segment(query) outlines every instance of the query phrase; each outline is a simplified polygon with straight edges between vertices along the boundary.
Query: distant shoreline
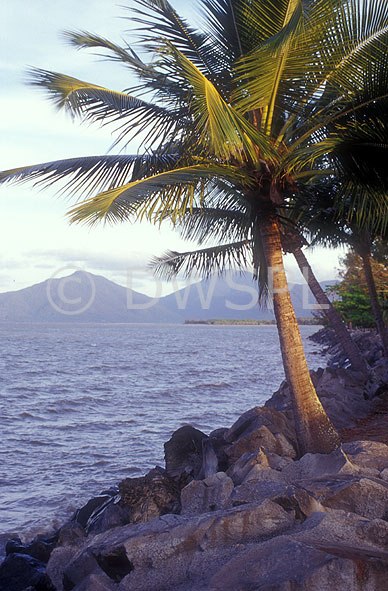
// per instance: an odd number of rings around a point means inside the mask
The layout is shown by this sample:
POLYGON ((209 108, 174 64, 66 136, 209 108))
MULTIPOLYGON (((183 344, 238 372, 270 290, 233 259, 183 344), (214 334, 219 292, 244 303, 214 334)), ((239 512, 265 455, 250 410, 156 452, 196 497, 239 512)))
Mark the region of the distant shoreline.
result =
MULTIPOLYGON (((238 325, 246 326, 245 325, 253 326, 264 325, 272 326, 276 325, 275 319, 266 320, 244 319, 186 319, 184 322, 185 325, 238 325)), ((317 326, 321 325, 321 322, 316 320, 313 318, 298 318, 297 320, 299 325, 312 325, 317 326)))

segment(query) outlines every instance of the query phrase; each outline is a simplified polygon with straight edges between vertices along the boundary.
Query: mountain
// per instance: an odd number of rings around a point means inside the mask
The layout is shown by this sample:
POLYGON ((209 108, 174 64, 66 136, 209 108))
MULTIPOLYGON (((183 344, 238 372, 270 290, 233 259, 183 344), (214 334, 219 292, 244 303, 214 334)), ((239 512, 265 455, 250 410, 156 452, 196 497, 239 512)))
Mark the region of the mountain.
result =
POLYGON ((0 293, 0 322, 97 322, 120 323, 149 322, 181 322, 180 316, 164 308, 162 304, 158 302, 154 303, 152 298, 119 285, 101 276, 79 271, 67 277, 50 279, 27 288, 12 292, 0 293))
MULTIPOLYGON (((119 285, 101 276, 81 271, 77 271, 68 277, 51 279, 17 291, 0 293, 0 322, 90 322, 123 323, 181 323, 188 319, 204 320, 216 318, 229 319, 273 319, 273 310, 259 308, 257 304, 257 290, 251 276, 247 273, 235 274, 226 274, 225 278, 215 276, 191 285, 172 294, 156 299, 119 285)), ((314 301, 306 285, 298 284, 290 284, 290 290, 297 317, 310 317, 313 311, 306 306, 314 301)))

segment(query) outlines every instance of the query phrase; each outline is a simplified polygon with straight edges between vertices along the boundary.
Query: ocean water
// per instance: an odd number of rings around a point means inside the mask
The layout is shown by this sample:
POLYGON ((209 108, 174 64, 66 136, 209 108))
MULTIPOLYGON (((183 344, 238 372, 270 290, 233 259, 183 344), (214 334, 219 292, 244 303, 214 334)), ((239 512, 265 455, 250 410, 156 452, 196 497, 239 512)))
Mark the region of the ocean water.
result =
MULTIPOLYGON (((156 465, 163 465, 163 444, 178 427, 189 423, 207 433, 219 427, 229 427, 239 415, 253 406, 263 404, 279 386, 284 378, 276 328, 272 326, 130 325, 49 325, 0 325, 0 412, 1 416, 0 521, 0 539, 16 534, 29 538, 37 533, 57 526, 85 501, 126 477, 141 475, 156 465)), ((318 329, 304 325, 301 329, 310 369, 326 365, 320 348, 306 338, 318 329)))

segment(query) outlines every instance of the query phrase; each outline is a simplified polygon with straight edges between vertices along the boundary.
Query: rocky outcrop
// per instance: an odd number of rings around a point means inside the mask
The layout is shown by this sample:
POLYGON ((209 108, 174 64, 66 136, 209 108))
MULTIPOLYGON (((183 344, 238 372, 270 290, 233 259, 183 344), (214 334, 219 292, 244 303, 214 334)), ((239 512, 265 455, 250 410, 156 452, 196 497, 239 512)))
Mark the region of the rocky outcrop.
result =
MULTIPOLYGON (((188 425, 177 430, 165 445, 166 469, 157 467, 141 478, 126 478, 115 488, 105 491, 85 504, 52 540, 37 540, 25 546, 16 538, 7 543, 7 559, 0 568, 0 591, 204 591, 292 591, 330 591, 337 589, 364 591, 384 591, 388 573, 388 446, 380 442, 352 438, 331 454, 307 454, 299 458, 287 383, 283 384, 266 405, 248 410, 230 427, 206 434, 188 425), (23 571, 23 577, 14 577, 15 568, 23 571)), ((317 391, 331 419, 338 428, 349 427, 371 410, 372 401, 365 399, 363 378, 341 367, 333 367, 311 373, 317 391)), ((383 366, 382 359, 374 354, 374 368, 383 366)))

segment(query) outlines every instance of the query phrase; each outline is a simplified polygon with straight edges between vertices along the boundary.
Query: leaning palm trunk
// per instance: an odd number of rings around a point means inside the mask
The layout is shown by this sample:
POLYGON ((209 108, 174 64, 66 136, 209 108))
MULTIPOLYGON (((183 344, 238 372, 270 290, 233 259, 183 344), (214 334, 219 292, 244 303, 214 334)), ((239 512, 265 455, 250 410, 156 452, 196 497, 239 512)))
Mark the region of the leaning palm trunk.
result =
POLYGON ((383 346, 386 358, 388 359, 388 331, 384 322, 382 310, 378 300, 378 297, 370 259, 370 251, 368 252, 362 251, 361 256, 366 280, 370 297, 373 313, 375 317, 376 326, 383 346))
POLYGON ((268 266, 272 270, 273 278, 273 299, 274 311, 278 329, 281 351, 286 378, 290 388, 293 405, 294 416, 300 455, 307 453, 329 453, 339 447, 341 442, 338 434, 323 408, 312 383, 305 356, 300 333, 290 296, 284 269, 280 236, 276 217, 272 213, 261 216, 260 223, 260 229, 263 247, 268 266))
POLYGON ((299 267, 303 275, 307 282, 310 289, 319 305, 321 305, 327 318, 335 332, 338 340, 341 346, 345 352, 354 370, 360 372, 367 374, 369 370, 368 364, 350 335, 344 323, 336 310, 317 280, 310 265, 301 248, 297 248, 292 251, 299 267))

